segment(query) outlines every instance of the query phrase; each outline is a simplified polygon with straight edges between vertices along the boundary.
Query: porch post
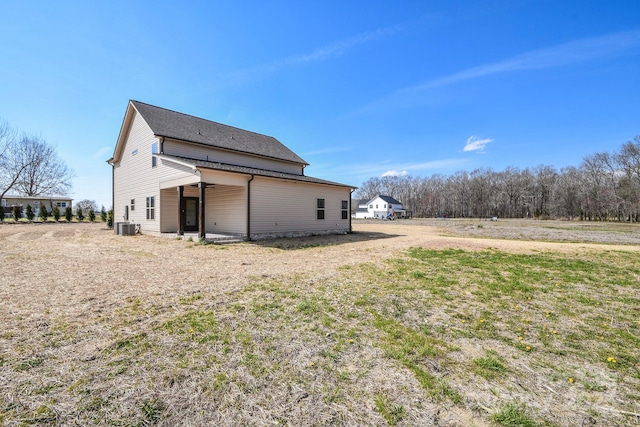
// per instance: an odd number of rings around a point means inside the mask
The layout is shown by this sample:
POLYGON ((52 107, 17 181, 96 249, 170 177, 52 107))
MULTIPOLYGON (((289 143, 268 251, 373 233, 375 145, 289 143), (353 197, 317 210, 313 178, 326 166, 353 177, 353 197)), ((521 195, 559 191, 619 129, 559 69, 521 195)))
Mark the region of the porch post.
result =
POLYGON ((205 195, 206 183, 202 182, 198 182, 199 192, 199 238, 203 240, 206 236, 205 217, 205 195))
POLYGON ((178 235, 184 235, 185 215, 184 196, 184 186, 178 186, 178 204, 179 224, 178 235))

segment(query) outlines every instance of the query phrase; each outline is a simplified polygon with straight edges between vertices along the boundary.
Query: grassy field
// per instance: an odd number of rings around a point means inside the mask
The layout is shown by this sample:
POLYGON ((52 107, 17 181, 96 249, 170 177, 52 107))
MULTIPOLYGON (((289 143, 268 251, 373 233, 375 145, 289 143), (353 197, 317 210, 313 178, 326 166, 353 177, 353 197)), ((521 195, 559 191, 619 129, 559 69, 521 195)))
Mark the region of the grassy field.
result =
MULTIPOLYGON (((119 292, 94 312, 73 312, 45 304, 32 316, 28 301, 11 299, 12 289, 6 274, 29 275, 37 282, 39 273, 19 266, 38 264, 19 251, 3 252, 0 352, 0 421, 4 426, 47 425, 191 425, 562 426, 640 426, 640 262, 638 251, 603 244, 586 247, 566 244, 557 250, 509 251, 492 247, 468 249, 415 244, 390 246, 395 236, 370 242, 310 239, 259 245, 248 243, 222 247, 144 236, 123 239, 93 226, 90 232, 70 235, 60 245, 70 245, 77 250, 55 254, 61 265, 71 265, 94 253, 80 250, 86 244, 104 251, 123 251, 141 266, 152 263, 168 269, 175 260, 157 258, 162 250, 176 258, 239 260, 240 265, 249 254, 275 262, 347 256, 347 249, 369 251, 372 257, 330 265, 318 272, 292 266, 274 273, 253 272, 243 277, 239 286, 225 287, 220 275, 199 276, 190 289, 119 292), (385 257, 377 257, 377 248, 384 248, 385 257)), ((85 292, 79 300, 102 298, 105 284, 87 291, 79 273, 70 273, 72 286, 50 290, 74 300, 76 292, 85 292)), ((457 230, 434 228, 431 233, 464 235, 464 227, 457 230)), ((376 225, 355 233, 370 236, 376 225)), ((412 228, 430 225, 408 225, 402 229, 410 236, 412 228)), ((621 233, 638 233, 638 229, 625 228, 621 233)), ((475 241, 490 237, 474 235, 475 241)))

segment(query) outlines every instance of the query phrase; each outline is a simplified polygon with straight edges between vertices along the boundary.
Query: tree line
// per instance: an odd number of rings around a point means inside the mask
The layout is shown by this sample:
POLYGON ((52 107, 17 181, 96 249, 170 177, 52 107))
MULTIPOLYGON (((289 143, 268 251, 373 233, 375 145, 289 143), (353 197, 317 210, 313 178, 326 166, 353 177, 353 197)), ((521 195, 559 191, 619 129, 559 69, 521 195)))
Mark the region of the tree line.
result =
POLYGON ((460 171, 448 176, 436 174, 429 177, 401 176, 375 177, 366 181, 354 194, 358 199, 371 199, 380 194, 391 196, 401 202, 413 217, 487 218, 489 217, 554 219, 609 220, 636 222, 640 221, 640 135, 624 144, 615 152, 599 152, 585 157, 579 166, 570 166, 559 169, 544 165, 524 169, 509 167, 502 171, 495 171, 490 168, 479 168, 470 172, 460 171))

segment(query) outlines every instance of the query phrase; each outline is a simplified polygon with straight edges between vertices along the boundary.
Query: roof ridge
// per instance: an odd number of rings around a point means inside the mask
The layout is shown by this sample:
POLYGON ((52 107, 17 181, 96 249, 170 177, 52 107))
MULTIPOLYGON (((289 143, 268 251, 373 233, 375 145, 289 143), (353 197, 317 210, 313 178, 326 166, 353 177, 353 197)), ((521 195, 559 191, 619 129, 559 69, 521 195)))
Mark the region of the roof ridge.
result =
POLYGON ((270 135, 265 134, 253 131, 247 129, 243 129, 239 127, 230 125, 201 117, 162 107, 136 100, 130 99, 130 102, 138 103, 143 105, 162 110, 177 114, 183 116, 191 117, 195 119, 213 123, 222 126, 244 132, 276 139, 276 138, 270 135))

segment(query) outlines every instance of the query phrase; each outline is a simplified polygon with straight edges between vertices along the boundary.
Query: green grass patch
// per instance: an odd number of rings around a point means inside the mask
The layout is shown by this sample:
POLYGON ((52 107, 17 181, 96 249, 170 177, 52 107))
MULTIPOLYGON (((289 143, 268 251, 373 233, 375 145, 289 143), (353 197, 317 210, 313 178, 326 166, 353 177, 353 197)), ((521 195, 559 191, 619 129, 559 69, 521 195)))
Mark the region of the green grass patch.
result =
POLYGON ((498 412, 493 415, 493 420, 496 425, 503 427, 537 427, 541 425, 530 418, 524 405, 523 404, 509 403, 501 408, 498 412))

